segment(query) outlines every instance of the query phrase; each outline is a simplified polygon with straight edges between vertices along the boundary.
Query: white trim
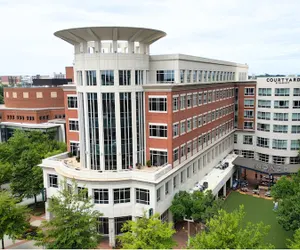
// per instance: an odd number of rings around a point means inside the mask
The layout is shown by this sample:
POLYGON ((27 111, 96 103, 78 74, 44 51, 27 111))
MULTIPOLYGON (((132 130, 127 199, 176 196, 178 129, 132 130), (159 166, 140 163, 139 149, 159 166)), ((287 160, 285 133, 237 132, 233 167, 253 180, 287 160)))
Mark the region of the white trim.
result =
POLYGON ((149 151, 153 150, 154 152, 154 150, 157 151, 168 152, 168 150, 166 149, 150 148, 149 147, 149 151))
POLYGON ((149 123, 149 125, 154 125, 167 126, 167 123, 149 123))
POLYGON ((165 95, 150 95, 149 94, 148 99, 151 98, 167 98, 167 96, 165 95))

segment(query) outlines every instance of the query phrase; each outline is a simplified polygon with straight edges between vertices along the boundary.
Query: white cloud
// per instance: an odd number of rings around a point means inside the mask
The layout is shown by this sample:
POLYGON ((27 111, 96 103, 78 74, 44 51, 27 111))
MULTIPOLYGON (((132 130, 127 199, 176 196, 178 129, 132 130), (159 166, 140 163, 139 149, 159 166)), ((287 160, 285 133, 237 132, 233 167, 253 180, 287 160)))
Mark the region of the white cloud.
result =
POLYGON ((151 50, 153 54, 166 53, 180 53, 245 63, 250 66, 249 73, 299 73, 297 61, 300 57, 299 44, 300 39, 299 26, 300 18, 298 12, 300 2, 296 0, 283 1, 279 0, 267 0, 263 1, 255 0, 214 0, 210 1, 200 0, 112 0, 108 1, 100 0, 53 0, 49 1, 43 0, 0 0, 0 28, 1 32, 0 41, 0 75, 11 74, 48 74, 54 71, 64 71, 64 66, 71 65, 73 58, 73 47, 53 36, 54 31, 71 27, 113 25, 146 27, 160 29, 168 33, 166 37, 153 44, 151 50))

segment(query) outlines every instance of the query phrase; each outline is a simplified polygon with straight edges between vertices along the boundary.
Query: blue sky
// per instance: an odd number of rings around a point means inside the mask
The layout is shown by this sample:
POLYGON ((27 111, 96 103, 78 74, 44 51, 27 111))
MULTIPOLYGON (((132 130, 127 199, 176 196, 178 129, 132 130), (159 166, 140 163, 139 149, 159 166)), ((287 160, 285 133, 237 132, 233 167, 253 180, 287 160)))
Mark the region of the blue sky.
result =
POLYGON ((88 26, 103 26, 108 25, 145 27, 163 30, 167 33, 166 37, 158 41, 151 46, 151 54, 158 54, 179 53, 244 63, 249 64, 249 74, 274 73, 286 74, 299 73, 300 53, 300 1, 296 0, 188 0, 88 0, 0 0, 0 56, 0 75, 37 74, 51 74, 55 72, 63 72, 66 65, 72 65, 73 57, 73 47, 52 35, 55 31, 68 28, 88 26))

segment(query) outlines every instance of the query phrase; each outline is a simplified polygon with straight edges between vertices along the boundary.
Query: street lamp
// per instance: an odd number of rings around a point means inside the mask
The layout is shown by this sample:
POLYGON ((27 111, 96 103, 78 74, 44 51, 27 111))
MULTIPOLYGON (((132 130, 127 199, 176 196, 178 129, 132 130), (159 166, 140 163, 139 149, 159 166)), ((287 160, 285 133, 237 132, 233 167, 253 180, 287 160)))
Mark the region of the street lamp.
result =
POLYGON ((188 246, 187 244, 188 248, 190 244, 190 222, 194 222, 193 218, 191 216, 191 219, 186 219, 188 218, 184 217, 183 220, 188 222, 188 246))

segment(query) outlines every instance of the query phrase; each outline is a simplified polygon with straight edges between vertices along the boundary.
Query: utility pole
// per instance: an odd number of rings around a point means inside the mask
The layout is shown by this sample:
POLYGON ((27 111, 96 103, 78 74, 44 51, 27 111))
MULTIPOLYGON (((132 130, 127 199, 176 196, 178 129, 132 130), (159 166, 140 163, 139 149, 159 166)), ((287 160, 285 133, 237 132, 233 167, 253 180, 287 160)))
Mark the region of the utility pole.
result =
POLYGON ((188 223, 188 243, 187 247, 189 247, 190 243, 190 222, 194 222, 195 221, 191 218, 192 219, 186 219, 188 218, 184 217, 184 221, 187 221, 188 223))

